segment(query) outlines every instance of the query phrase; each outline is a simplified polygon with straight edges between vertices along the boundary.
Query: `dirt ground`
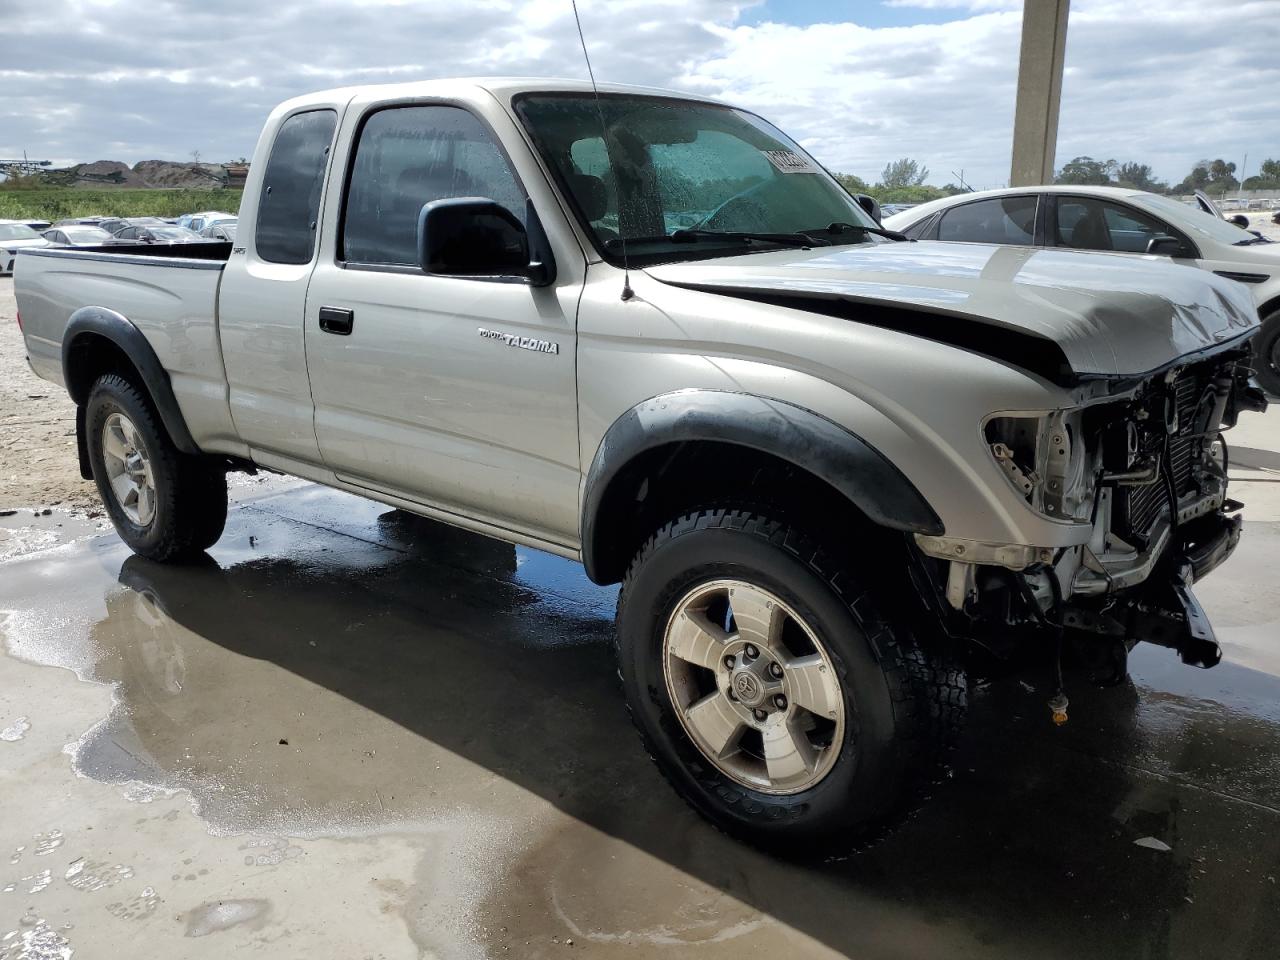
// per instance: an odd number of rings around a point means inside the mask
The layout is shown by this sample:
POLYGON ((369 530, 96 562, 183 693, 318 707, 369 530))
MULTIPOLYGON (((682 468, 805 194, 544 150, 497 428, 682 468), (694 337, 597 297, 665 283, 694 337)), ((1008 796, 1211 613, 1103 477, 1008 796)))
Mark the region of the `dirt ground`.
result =
POLYGON ((0 509, 41 509, 56 507, 75 512, 101 513, 94 485, 80 478, 75 443, 74 406, 62 388, 36 377, 27 364, 22 337, 17 323, 12 277, 0 278, 0 509))

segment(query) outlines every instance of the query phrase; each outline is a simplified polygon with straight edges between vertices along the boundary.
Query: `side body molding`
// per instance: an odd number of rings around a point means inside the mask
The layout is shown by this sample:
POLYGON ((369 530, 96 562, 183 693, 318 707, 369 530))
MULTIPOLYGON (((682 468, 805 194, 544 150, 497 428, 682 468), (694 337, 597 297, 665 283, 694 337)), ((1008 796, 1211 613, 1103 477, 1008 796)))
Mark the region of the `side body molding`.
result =
POLYGON ((742 393, 688 388, 642 401, 617 419, 604 435, 585 480, 581 525, 583 562, 589 577, 598 583, 600 511, 611 482, 635 456, 665 444, 700 441, 713 441, 738 445, 776 456, 823 479, 853 503, 875 523, 893 529, 939 536, 945 530, 941 520, 908 479, 876 449, 860 437, 815 412, 787 402, 742 393))
MULTIPOLYGON (((77 310, 70 318, 63 337, 62 348, 63 375, 71 398, 81 409, 85 405, 93 382, 77 374, 93 366, 91 351, 93 337, 102 337, 114 344, 130 361, 139 373, 174 444, 182 453, 197 454, 201 453, 190 433, 173 392, 169 377, 144 334, 124 316, 106 308, 90 306, 77 310)), ((79 429, 84 417, 78 416, 77 424, 79 429)))

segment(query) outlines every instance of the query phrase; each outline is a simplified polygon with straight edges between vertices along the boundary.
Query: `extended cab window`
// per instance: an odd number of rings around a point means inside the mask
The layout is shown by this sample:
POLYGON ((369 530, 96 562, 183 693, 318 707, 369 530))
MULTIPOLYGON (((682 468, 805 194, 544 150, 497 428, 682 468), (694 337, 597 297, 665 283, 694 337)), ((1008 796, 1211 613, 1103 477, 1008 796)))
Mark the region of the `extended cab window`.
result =
POLYGON ((421 206, 433 200, 457 197, 486 197, 503 205, 523 221, 526 196, 502 153, 480 121, 465 109, 449 106, 412 106, 380 110, 367 119, 360 132, 347 194, 343 228, 343 258, 349 262, 380 265, 414 265, 418 263, 416 231, 421 206))
POLYGON ((944 212, 939 223, 937 238, 944 241, 971 242, 995 244, 1030 245, 1034 243, 1034 229, 1037 200, 1035 195, 999 197, 960 205, 944 212))
POLYGON ((288 118, 280 127, 273 144, 262 183, 255 235, 256 254, 262 259, 274 263, 307 264, 313 255, 319 206, 323 185, 325 168, 336 124, 336 113, 331 110, 317 110, 297 114, 288 118))
POLYGON ((1063 197, 1057 199, 1056 216, 1057 245, 1082 249, 1144 253, 1151 238, 1171 235, 1169 228, 1159 220, 1124 206, 1090 198, 1063 197))

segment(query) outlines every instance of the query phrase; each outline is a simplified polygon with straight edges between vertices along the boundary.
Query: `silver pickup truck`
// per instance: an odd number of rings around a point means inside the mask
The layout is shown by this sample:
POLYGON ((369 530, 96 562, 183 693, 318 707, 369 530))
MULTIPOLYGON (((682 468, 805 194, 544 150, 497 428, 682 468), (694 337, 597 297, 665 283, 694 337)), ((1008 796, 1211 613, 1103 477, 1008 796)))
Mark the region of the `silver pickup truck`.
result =
MULTIPOLYGON (((616 634, 623 686, 644 744, 679 792, 724 830, 776 849, 834 851, 882 828, 927 787, 965 710, 965 667, 977 663, 1075 664, 1100 684, 1122 681, 1133 643, 1153 640, 1206 667, 1221 655, 1190 586, 1229 555, 1240 533, 1240 504, 1227 497, 1225 428, 1266 401, 1250 382, 1249 341, 1259 322, 1248 292, 1234 282, 1160 259, 909 240, 881 228, 871 198, 851 197, 796 143, 754 113, 676 93, 564 82, 493 79, 347 88, 289 100, 270 114, 253 160, 236 242, 169 249, 29 249, 17 258, 16 293, 32 368, 75 399, 82 473, 95 480, 121 538, 143 557, 178 562, 214 544, 225 525, 227 471, 267 469, 304 477, 450 523, 580 560, 595 583, 622 582, 616 634)), ((1065 721, 1061 688, 1048 706, 1065 721)))

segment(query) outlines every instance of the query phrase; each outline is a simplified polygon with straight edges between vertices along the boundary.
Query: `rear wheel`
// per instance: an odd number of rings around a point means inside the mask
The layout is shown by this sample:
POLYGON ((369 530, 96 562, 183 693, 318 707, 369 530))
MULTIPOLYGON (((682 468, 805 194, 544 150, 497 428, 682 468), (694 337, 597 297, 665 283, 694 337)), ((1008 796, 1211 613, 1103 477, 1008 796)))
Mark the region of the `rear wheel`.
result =
POLYGON ((220 538, 227 516, 227 492, 225 470, 200 457, 185 455, 176 449, 151 405, 149 398, 123 377, 113 374, 100 378, 92 387, 86 409, 86 436, 90 462, 99 493, 119 535, 135 553, 161 562, 196 556, 220 538))
POLYGON ((787 854, 837 853, 873 836, 905 812, 936 772, 966 708, 963 675, 940 658, 927 655, 907 629, 890 626, 857 575, 832 563, 832 556, 799 529, 757 514, 708 509, 665 525, 640 552, 629 571, 619 602, 618 636, 621 671, 631 713, 652 756, 673 785, 695 808, 727 832, 787 854))

